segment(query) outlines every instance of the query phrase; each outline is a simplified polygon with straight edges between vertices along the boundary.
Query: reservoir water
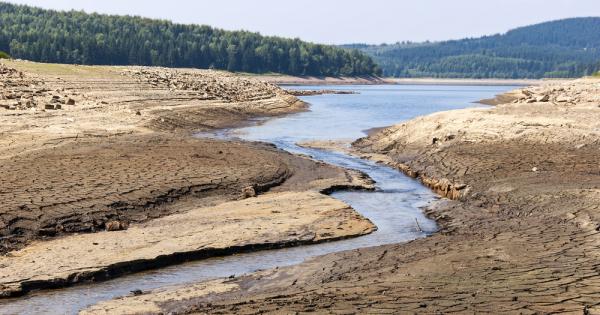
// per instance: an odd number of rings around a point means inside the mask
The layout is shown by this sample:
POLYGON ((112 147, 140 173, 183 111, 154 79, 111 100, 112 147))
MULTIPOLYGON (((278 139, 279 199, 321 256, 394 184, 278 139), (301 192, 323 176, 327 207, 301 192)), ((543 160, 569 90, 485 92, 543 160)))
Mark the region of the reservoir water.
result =
POLYGON ((105 282, 81 285, 59 290, 34 292, 22 298, 0 301, 0 314, 76 314, 79 310, 98 302, 129 294, 133 290, 148 290, 252 272, 258 270, 300 263, 308 258, 333 252, 407 241, 426 236, 436 230, 436 223, 423 216, 421 209, 438 197, 414 180, 393 169, 343 154, 298 147, 295 143, 313 140, 336 140, 355 139, 365 135, 364 131, 376 127, 387 126, 419 116, 435 112, 477 106, 474 102, 516 88, 508 86, 443 86, 421 85, 378 85, 354 86, 318 86, 286 87, 290 89, 328 89, 356 91, 360 94, 334 94, 304 97, 305 101, 311 104, 310 111, 264 121, 255 126, 222 132, 218 136, 270 142, 285 150, 309 155, 316 159, 332 164, 363 171, 377 182, 377 190, 373 192, 353 191, 335 192, 332 196, 346 202, 376 225, 379 229, 370 235, 336 242, 213 258, 131 275, 105 282))

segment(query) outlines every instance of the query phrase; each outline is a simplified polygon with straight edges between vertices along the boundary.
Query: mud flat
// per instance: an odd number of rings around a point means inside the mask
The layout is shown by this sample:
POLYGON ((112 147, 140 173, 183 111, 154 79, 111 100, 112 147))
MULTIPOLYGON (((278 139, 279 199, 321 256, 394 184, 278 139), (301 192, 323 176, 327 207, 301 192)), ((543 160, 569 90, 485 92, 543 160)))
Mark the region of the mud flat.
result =
POLYGON ((408 312, 430 313, 463 312, 521 313, 525 314, 563 312, 586 314, 600 313, 599 233, 600 219, 600 80, 584 79, 562 83, 552 83, 520 90, 514 102, 485 109, 469 109, 443 112, 415 119, 386 129, 355 142, 354 147, 358 154, 392 165, 417 178, 449 198, 428 209, 427 213, 438 221, 441 230, 432 236, 407 243, 360 249, 318 257, 296 266, 264 271, 233 279, 227 279, 186 288, 172 288, 102 303, 88 309, 87 313, 134 313, 126 307, 141 306, 149 313, 250 313, 267 312, 280 313, 316 311, 334 313, 363 312, 387 313, 408 312))
POLYGON ((268 144, 194 138, 194 132, 241 125, 255 117, 276 116, 305 110, 306 104, 287 92, 271 84, 218 71, 133 67, 104 67, 46 64, 6 60, 0 67, 0 201, 0 258, 2 296, 21 295, 32 289, 63 286, 83 281, 104 279, 135 271, 217 254, 230 254, 236 251, 287 246, 343 238, 371 232, 375 227, 347 206, 319 193, 346 187, 372 189, 372 183, 362 175, 279 150, 268 144), (222 233, 232 236, 228 241, 222 233))
POLYGON ((0 257, 0 296, 22 295, 31 289, 58 287, 84 281, 105 279, 123 274, 206 257, 251 250, 275 248, 305 244, 309 244, 367 234, 376 228, 343 202, 316 192, 284 192, 264 195, 239 201, 225 202, 213 207, 194 208, 183 213, 164 217, 121 231, 109 231, 65 237, 49 241, 35 243, 20 251, 13 251, 8 256, 0 257))

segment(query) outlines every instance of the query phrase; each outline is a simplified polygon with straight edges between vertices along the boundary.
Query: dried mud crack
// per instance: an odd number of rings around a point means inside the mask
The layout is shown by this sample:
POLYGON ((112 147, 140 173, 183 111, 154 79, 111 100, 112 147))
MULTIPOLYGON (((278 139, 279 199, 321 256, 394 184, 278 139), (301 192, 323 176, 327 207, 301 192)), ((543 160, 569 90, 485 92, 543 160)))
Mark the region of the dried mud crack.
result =
POLYGON ((443 192, 461 187, 457 200, 445 200, 426 211, 440 223, 441 231, 432 236, 407 243, 360 249, 317 257, 300 265, 261 272, 234 279, 226 279, 185 288, 172 288, 101 303, 86 310, 85 314, 100 314, 107 311, 133 313, 140 309, 153 313, 229 314, 288 313, 318 312, 325 313, 457 313, 471 312, 536 314, 559 313, 600 314, 599 228, 600 224, 600 136, 599 80, 585 79, 570 82, 551 84, 511 93, 512 102, 489 109, 470 109, 437 113, 382 130, 353 144, 360 154, 402 168, 407 172, 426 177, 434 187, 444 182, 443 192))

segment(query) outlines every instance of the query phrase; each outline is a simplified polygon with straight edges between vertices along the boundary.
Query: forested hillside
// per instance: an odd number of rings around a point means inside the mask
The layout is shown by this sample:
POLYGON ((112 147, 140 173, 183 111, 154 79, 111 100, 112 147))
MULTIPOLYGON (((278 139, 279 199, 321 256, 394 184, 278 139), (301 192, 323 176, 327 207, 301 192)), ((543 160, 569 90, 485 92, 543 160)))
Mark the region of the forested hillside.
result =
POLYGON ((149 19, 138 17, 91 14, 76 11, 62 12, 0 2, 0 51, 7 51, 12 57, 45 62, 110 65, 145 65, 179 67, 213 68, 257 73, 274 72, 298 75, 357 76, 378 74, 378 68, 371 58, 360 52, 332 46, 308 43, 301 40, 262 36, 257 33, 242 31, 226 31, 205 26, 176 24, 168 21, 149 19))
POLYGON ((505 34, 459 40, 430 43, 413 43, 407 42, 390 45, 345 45, 346 48, 357 48, 374 57, 382 68, 384 76, 407 77, 481 78, 530 78, 553 77, 577 77, 594 73, 600 69, 600 18, 575 18, 544 23, 512 30, 505 34))

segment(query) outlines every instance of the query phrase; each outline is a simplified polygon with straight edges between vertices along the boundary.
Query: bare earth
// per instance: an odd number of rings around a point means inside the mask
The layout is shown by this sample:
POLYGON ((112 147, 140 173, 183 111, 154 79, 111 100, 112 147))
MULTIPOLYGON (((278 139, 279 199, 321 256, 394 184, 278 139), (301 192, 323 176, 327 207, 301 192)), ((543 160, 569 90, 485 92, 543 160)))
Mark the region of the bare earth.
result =
POLYGON ((529 314, 552 313, 600 314, 600 163, 600 80, 584 79, 562 83, 552 83, 520 91, 514 102, 487 109, 467 109, 434 114, 388 128, 354 143, 357 153, 394 166, 417 178, 449 198, 426 211, 442 228, 435 235, 408 243, 361 249, 318 257, 300 265, 261 272, 234 279, 218 281, 187 288, 174 288, 100 304, 89 309, 90 313, 137 313, 120 307, 143 305, 149 313, 295 313, 314 312, 347 314, 356 313, 514 313, 529 314))
POLYGON ((0 243, 0 296, 21 295, 32 289, 64 286, 83 281, 98 280, 187 260, 234 253, 239 250, 262 249, 337 239, 372 232, 375 227, 349 207, 320 193, 345 187, 372 189, 374 184, 363 175, 287 153, 267 144, 194 138, 193 132, 241 125, 256 117, 274 116, 306 110, 306 105, 287 92, 271 84, 218 71, 130 67, 94 67, 7 61, 0 65, 0 243))

